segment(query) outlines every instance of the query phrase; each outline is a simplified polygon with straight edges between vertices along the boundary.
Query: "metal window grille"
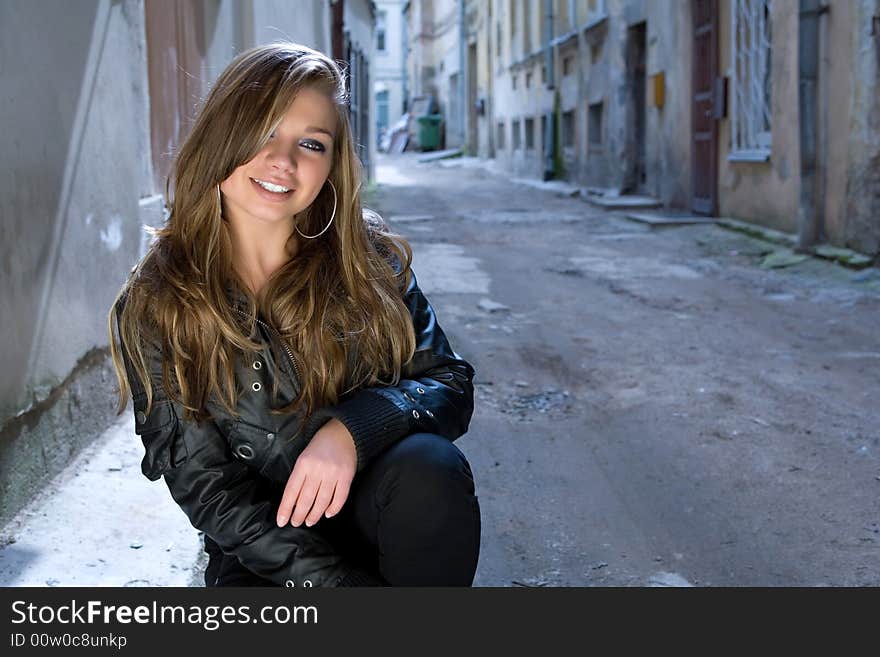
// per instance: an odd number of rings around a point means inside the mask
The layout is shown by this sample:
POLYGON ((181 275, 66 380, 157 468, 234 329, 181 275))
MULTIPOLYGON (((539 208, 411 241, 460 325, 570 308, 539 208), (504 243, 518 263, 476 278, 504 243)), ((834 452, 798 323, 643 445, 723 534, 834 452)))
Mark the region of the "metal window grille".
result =
POLYGON ((772 49, 770 12, 771 0, 734 0, 731 25, 732 61, 731 155, 731 159, 763 161, 769 158, 771 147, 771 65, 772 49))

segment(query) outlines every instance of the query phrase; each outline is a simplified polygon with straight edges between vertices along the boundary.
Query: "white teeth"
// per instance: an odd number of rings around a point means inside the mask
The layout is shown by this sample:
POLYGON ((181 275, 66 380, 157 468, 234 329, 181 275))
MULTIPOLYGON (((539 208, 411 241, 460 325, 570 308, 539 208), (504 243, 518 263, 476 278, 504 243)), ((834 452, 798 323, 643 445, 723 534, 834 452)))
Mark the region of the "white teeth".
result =
POLYGON ((289 189, 282 186, 267 182, 256 179, 252 179, 265 189, 272 192, 281 193, 290 191, 289 189))

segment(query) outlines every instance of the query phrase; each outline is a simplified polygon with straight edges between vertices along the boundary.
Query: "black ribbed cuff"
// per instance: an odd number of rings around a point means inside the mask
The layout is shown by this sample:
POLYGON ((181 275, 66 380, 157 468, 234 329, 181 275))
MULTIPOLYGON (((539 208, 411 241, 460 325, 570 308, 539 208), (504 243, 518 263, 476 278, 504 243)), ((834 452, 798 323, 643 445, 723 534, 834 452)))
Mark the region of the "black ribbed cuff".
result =
POLYGON ((361 471, 372 459, 408 433, 409 429, 409 416, 392 402, 380 394, 372 392, 368 389, 362 389, 346 400, 332 407, 319 410, 313 418, 322 424, 333 416, 343 423, 352 435, 357 451, 357 472, 361 471))
POLYGON ((366 571, 357 569, 353 569, 346 574, 338 583, 338 587, 345 587, 380 586, 382 587, 387 586, 387 582, 380 577, 366 571))

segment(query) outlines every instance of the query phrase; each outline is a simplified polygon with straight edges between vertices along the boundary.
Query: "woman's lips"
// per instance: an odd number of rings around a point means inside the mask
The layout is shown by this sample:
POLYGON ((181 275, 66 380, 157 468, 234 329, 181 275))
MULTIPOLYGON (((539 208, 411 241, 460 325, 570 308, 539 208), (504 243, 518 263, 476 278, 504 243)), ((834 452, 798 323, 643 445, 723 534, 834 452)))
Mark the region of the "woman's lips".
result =
POLYGON ((268 200, 278 202, 286 201, 296 190, 292 189, 287 192, 280 193, 268 191, 252 179, 249 179, 253 187, 260 196, 268 200))

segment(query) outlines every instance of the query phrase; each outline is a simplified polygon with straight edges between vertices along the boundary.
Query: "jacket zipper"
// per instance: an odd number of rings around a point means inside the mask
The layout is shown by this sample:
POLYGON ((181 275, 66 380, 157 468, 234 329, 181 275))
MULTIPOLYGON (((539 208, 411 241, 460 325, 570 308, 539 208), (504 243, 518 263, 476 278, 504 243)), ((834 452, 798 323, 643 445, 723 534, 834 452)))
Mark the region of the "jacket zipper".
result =
MULTIPOLYGON (((301 379, 301 377, 295 360, 287 344, 283 339, 278 331, 258 318, 255 318, 257 322, 266 328, 277 336, 278 340, 285 352, 297 378, 297 384, 301 379)), ((247 318, 248 314, 235 307, 235 309, 238 313, 247 318)))

